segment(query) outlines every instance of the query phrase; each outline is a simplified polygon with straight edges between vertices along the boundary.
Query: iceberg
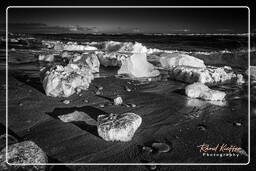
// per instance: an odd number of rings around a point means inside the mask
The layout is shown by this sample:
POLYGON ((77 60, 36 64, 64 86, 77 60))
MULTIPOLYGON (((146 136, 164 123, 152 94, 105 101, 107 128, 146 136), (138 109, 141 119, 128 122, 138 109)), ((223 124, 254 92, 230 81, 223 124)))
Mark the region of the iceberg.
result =
POLYGON ((206 68, 204 61, 192 56, 186 54, 178 53, 163 53, 165 54, 161 54, 160 59, 161 66, 165 68, 169 68, 175 66, 180 66, 180 65, 193 67, 206 68))
POLYGON ((198 98, 206 100, 215 101, 221 101, 225 99, 226 93, 221 91, 215 90, 210 89, 209 87, 201 83, 194 83, 185 87, 185 93, 188 97, 193 98, 198 98))
POLYGON ((99 136, 103 138, 104 140, 109 141, 121 141, 126 142, 132 140, 133 137, 137 129, 138 129, 142 122, 142 118, 138 115, 134 113, 125 113, 121 114, 117 114, 103 115, 99 115, 97 119, 97 128, 99 136))
POLYGON ((43 81, 43 87, 47 96, 58 97, 68 97, 77 92, 88 89, 89 85, 94 78, 90 68, 86 67, 79 67, 78 65, 74 64, 68 64, 68 65, 64 67, 60 65, 57 65, 49 70, 45 72, 45 75, 43 81))
POLYGON ((152 64, 147 61, 147 57, 145 53, 136 53, 123 60, 122 63, 121 67, 118 71, 118 74, 126 74, 135 77, 155 77, 159 75, 160 75, 160 73, 152 64))

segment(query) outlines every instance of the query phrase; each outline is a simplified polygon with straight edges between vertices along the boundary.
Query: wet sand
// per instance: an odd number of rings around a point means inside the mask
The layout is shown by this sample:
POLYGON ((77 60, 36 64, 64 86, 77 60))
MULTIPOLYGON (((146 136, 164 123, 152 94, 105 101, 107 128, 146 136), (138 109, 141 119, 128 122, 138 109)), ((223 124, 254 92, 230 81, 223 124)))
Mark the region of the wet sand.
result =
MULTIPOLYGON (((185 96, 184 91, 185 83, 158 78, 152 81, 123 79, 114 76, 118 68, 109 69, 100 67, 100 76, 94 80, 87 91, 82 91, 82 96, 74 95, 68 98, 55 98, 46 96, 42 87, 39 76, 40 64, 35 57, 36 51, 30 51, 16 50, 16 52, 10 52, 9 64, 8 107, 8 129, 10 134, 17 137, 19 141, 32 140, 45 151, 49 158, 49 163, 147 163, 151 162, 158 163, 247 163, 248 157, 244 155, 237 157, 205 157, 199 151, 198 145, 205 143, 211 145, 222 144, 235 145, 241 147, 248 153, 248 99, 246 85, 242 87, 234 85, 218 86, 213 88, 227 92, 227 102, 209 102, 197 99, 191 99, 185 96), (99 114, 121 113, 134 112, 142 117, 142 123, 130 142, 107 142, 98 136, 95 122, 99 114), (154 142, 160 142, 168 144, 172 150, 166 153, 146 153, 142 150, 142 146, 149 146, 154 142), (60 121, 58 117, 75 111, 84 112, 88 119, 85 123, 80 121, 68 123, 60 121), (112 105, 112 101, 117 95, 121 96, 126 104, 134 103, 137 107, 118 106, 112 105), (98 86, 103 86, 103 94, 95 95, 98 86), (129 92, 125 91, 125 85, 133 91, 129 92), (62 102, 66 99, 70 100, 69 105, 62 102), (100 107, 104 103, 104 108, 100 107)), ((218 170, 239 170, 247 168, 250 170, 256 167, 255 159, 255 130, 256 114, 251 114, 251 165, 247 167, 241 166, 234 168, 230 166, 191 166, 187 167, 179 166, 157 166, 157 170, 205 170, 209 169, 218 170)), ((149 170, 148 166, 64 166, 49 167, 52 170, 149 170)), ((5 130, 5 75, 2 69, 0 75, 1 86, 0 109, 1 135, 5 130)), ((230 59, 225 61, 220 57, 217 61, 214 57, 206 60, 207 64, 232 63, 230 59)), ((240 58, 238 55, 233 62, 237 64, 240 58)), ((255 105, 255 102, 251 102, 251 106, 255 105)))
POLYGON ((209 144, 226 144, 239 146, 247 150, 247 112, 248 114, 246 97, 237 99, 230 97, 226 105, 216 104, 196 99, 190 99, 183 94, 184 83, 173 81, 160 81, 142 82, 117 78, 113 76, 110 77, 96 78, 90 86, 89 91, 82 91, 82 96, 74 95, 68 98, 71 102, 70 104, 64 104, 61 98, 48 97, 41 91, 40 86, 36 87, 32 84, 28 82, 21 82, 11 75, 9 76, 8 125, 9 129, 16 133, 18 137, 24 140, 33 140, 42 148, 53 161, 57 161, 63 163, 145 163, 149 162, 166 163, 247 163, 247 157, 242 155, 238 157, 203 157, 197 146, 204 143, 209 144), (128 142, 107 142, 98 136, 96 126, 85 122, 80 122, 64 123, 56 116, 70 113, 77 110, 86 113, 90 118, 95 120, 99 114, 133 112, 141 116, 143 120, 132 141, 128 142), (154 154, 146 154, 142 152, 142 146, 149 145, 153 142, 163 142, 169 145, 171 149, 168 153, 154 154), (115 106, 111 104, 111 100, 117 95, 121 95, 125 103, 132 103, 137 105, 134 108, 125 106, 115 106), (95 95, 96 87, 103 86, 103 94, 99 96, 95 95), (132 91, 126 92, 124 86, 128 86, 132 91), (241 122, 242 126, 236 126, 234 122, 241 122), (100 104, 105 104, 104 108, 99 107, 100 104), (87 99, 88 103, 83 102, 87 99))

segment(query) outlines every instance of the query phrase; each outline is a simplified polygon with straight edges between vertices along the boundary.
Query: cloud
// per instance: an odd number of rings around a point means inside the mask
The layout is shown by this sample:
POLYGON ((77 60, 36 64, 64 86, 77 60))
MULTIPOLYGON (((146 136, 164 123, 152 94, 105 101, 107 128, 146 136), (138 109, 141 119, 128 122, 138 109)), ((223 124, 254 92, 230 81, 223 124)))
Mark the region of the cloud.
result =
MULTIPOLYGON (((95 27, 94 26, 90 27, 82 27, 78 25, 64 26, 50 26, 46 24, 42 23, 10 23, 9 22, 8 27, 9 32, 26 33, 89 33, 98 32, 98 29, 95 27)), ((1 24, 0 29, 4 28, 4 24, 1 24)))

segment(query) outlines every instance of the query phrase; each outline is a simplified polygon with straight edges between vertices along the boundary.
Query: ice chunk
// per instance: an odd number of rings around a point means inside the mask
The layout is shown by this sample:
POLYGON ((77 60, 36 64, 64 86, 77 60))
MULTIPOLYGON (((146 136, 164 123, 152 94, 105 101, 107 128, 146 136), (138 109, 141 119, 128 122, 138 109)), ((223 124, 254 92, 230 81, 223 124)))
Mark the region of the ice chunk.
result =
POLYGON ((46 153, 36 144, 32 141, 22 141, 24 142, 17 143, 10 145, 8 145, 8 152, 6 148, 3 148, 0 153, 0 170, 42 170, 42 171, 46 169, 46 166, 42 164, 49 162, 46 153), (14 164, 18 164, 16 165, 7 165, 5 162, 5 157, 7 151, 7 158, 8 162, 14 164), (21 164, 34 164, 37 163, 41 163, 41 165, 29 165, 31 166, 21 164))
POLYGON ((121 42, 111 41, 107 41, 106 40, 105 45, 103 50, 109 53, 113 52, 126 53, 147 53, 147 48, 140 43, 136 42, 135 43, 129 42, 121 42))
POLYGON ((123 102, 122 98, 119 96, 115 98, 114 101, 114 105, 121 105, 123 102))
POLYGON ((128 57, 128 55, 126 54, 119 53, 117 52, 107 53, 100 51, 102 52, 97 52, 95 53, 97 56, 100 62, 100 64, 106 67, 111 66, 121 66, 122 62, 120 62, 128 57))
POLYGON ((240 85, 245 83, 245 81, 242 74, 237 74, 237 84, 239 84, 240 85))
POLYGON ((121 114, 110 114, 109 116, 105 115, 99 115, 97 119, 97 128, 99 136, 103 138, 104 140, 109 141, 122 141, 126 142, 131 140, 139 126, 140 126, 142 122, 142 118, 138 115, 134 113, 125 113, 121 114))
POLYGON ((204 61, 189 55, 180 53, 163 53, 165 54, 161 54, 160 60, 161 66, 165 68, 169 68, 175 66, 179 66, 179 65, 195 67, 205 68, 206 67, 204 63, 204 61))
POLYGON ((115 52, 119 51, 124 44, 125 43, 114 41, 106 41, 105 43, 104 50, 108 52, 115 52))
POLYGON ((136 42, 135 43, 133 46, 131 53, 147 53, 147 48, 140 43, 136 42))
POLYGON ((186 85, 185 92, 188 97, 195 98, 200 98, 206 100, 216 101, 221 100, 219 101, 223 100, 226 95, 226 93, 221 91, 215 90, 210 89, 209 87, 201 83, 194 83, 187 86, 186 85))
POLYGON ((247 71, 245 72, 247 76, 249 73, 249 71, 248 70, 250 69, 250 80, 251 78, 254 82, 256 79, 256 66, 249 66, 249 69, 245 70, 247 71))
POLYGON ((57 51, 62 51, 63 49, 63 43, 59 41, 54 41, 46 40, 42 40, 42 45, 46 46, 47 48, 56 50, 57 51))
POLYGON ((54 61, 54 54, 39 54, 38 59, 40 61, 45 61, 50 62, 54 61))
POLYGON ((173 79, 185 82, 190 83, 198 82, 211 85, 227 83, 232 83, 230 82, 236 81, 237 77, 235 73, 232 71, 227 71, 222 67, 218 67, 208 66, 207 68, 203 68, 184 66, 176 66, 178 67, 173 67, 169 69, 169 75, 171 79, 173 79))
POLYGON ((42 44, 45 46, 50 49, 53 49, 59 51, 64 51, 62 50, 71 51, 93 51, 97 50, 97 48, 93 46, 85 45, 78 45, 77 42, 67 42, 66 44, 62 42, 58 41, 54 41, 44 40, 43 39, 42 44))
POLYGON ((96 73, 99 72, 100 63, 97 56, 93 53, 85 53, 81 55, 77 55, 72 58, 69 63, 72 64, 77 64, 77 65, 82 67, 83 66, 87 66, 91 69, 92 73, 96 73))
POLYGON ((88 89, 89 85, 94 78, 94 77, 91 71, 92 70, 87 67, 79 67, 78 65, 74 64, 68 64, 68 65, 64 67, 60 65, 58 65, 54 67, 50 69, 52 70, 45 72, 45 76, 43 80, 43 85, 45 92, 47 96, 60 97, 68 97, 73 94, 79 89, 84 90, 88 89))
POLYGON ((64 122, 68 122, 81 121, 87 123, 89 125, 97 125, 96 121, 87 114, 83 112, 79 111, 74 111, 74 112, 67 114, 63 115, 59 115, 58 118, 64 122))
POLYGON ((127 58, 122 61, 122 65, 120 69, 118 70, 118 74, 127 74, 134 77, 154 77, 159 75, 160 73, 152 64, 147 61, 147 58, 145 53, 137 53, 127 58))
POLYGON ((97 50, 97 48, 92 46, 86 45, 87 46, 83 45, 71 44, 65 44, 63 48, 63 50, 70 51, 93 51, 97 50))

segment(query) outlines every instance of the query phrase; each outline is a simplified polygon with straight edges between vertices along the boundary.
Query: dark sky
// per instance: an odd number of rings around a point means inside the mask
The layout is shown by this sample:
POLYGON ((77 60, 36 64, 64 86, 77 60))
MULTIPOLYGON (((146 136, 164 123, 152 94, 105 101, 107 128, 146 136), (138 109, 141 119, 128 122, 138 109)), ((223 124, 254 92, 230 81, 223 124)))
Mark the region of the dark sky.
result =
POLYGON ((113 8, 63 8, 11 8, 8 10, 9 26, 9 31, 14 32, 39 33, 96 33, 94 32, 103 33, 246 33, 248 29, 248 12, 247 8, 184 8, 113 8))

